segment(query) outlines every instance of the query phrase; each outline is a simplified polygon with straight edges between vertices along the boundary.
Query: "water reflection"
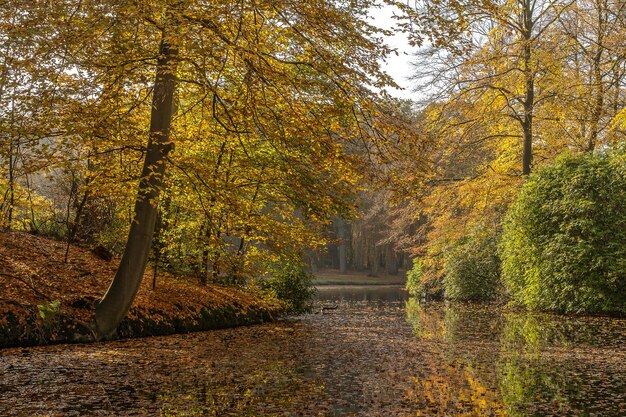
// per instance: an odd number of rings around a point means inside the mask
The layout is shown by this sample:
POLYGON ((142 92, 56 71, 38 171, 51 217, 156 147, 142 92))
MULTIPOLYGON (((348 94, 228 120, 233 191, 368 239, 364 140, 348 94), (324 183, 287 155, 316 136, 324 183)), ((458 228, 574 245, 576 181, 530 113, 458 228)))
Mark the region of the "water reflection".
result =
POLYGON ((29 416, 40 415, 290 416, 611 416, 626 416, 625 396, 626 384, 626 320, 529 314, 486 305, 404 302, 405 294, 400 287, 326 287, 319 290, 315 313, 261 325, 190 334, 83 345, 55 346, 0 351, 0 415, 29 416))
POLYGON ((380 302, 385 303, 392 302, 396 302, 408 300, 408 293, 404 290, 402 286, 392 285, 371 285, 367 286, 347 285, 336 285, 332 286, 321 286, 317 287, 316 300, 322 302, 380 302))
POLYGON ((415 399, 429 406, 433 414, 481 415, 538 416, 558 415, 593 416, 626 416, 626 320, 601 317, 569 317, 507 310, 492 304, 481 305, 437 303, 421 304, 411 299, 407 303, 407 319, 419 339, 428 344, 437 355, 421 377, 416 378, 415 399), (453 404, 440 397, 446 392, 458 400, 453 404), (437 401, 432 400, 432 392, 440 393, 437 401))

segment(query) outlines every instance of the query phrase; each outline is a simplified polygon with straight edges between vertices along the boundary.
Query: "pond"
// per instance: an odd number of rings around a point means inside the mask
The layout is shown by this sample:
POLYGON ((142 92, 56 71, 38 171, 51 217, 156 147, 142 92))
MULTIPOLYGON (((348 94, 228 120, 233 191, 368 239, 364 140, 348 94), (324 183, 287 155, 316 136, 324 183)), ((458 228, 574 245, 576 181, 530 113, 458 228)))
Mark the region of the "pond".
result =
POLYGON ((316 288, 315 299, 323 305, 328 301, 345 302, 362 302, 383 305, 390 302, 397 302, 409 300, 408 292, 404 291, 402 286, 394 285, 325 285, 316 288))
POLYGON ((273 323, 208 332, 84 345, 64 345, 0 351, 0 416, 444 416, 626 416, 626 320, 598 317, 568 317, 516 312, 493 305, 476 305, 409 302, 399 287, 321 287, 313 313, 273 323))

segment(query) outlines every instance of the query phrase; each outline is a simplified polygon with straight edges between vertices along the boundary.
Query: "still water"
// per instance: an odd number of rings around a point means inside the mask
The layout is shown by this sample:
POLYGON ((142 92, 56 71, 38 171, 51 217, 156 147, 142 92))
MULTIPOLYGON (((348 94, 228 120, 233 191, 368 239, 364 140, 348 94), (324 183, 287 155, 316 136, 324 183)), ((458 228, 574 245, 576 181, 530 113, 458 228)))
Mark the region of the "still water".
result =
POLYGON ((65 345, 0 351, 0 416, 417 416, 626 416, 626 320, 598 317, 568 317, 517 312, 492 305, 474 305, 438 303, 420 304, 408 299, 399 287, 320 287, 313 313, 268 324, 184 335, 148 338, 87 345, 65 345))
POLYGON ((360 302, 369 303, 383 307, 388 303, 395 304, 409 299, 408 293, 401 286, 395 285, 368 285, 364 286, 356 285, 327 285, 327 286, 318 286, 315 297, 321 306, 328 304, 325 302, 349 303, 360 302))
MULTIPOLYGON (((594 416, 626 416, 626 320, 606 317, 567 316, 525 312, 491 304, 446 303, 441 302, 421 303, 407 297, 406 293, 396 289, 396 301, 404 304, 405 320, 411 327, 424 363, 413 376, 415 384, 409 393, 420 406, 417 415, 594 416)), ((370 305, 384 301, 393 306, 393 288, 331 288, 321 288, 317 297, 325 302, 336 299, 349 303, 364 302, 370 305)))

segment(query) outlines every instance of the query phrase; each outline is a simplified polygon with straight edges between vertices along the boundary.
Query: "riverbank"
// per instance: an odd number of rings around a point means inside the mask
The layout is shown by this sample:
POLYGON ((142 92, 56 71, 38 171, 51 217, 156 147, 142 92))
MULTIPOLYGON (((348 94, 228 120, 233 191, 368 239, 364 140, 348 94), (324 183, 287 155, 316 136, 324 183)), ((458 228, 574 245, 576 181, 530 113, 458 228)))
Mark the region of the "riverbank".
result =
POLYGON ((374 277, 366 272, 359 272, 353 271, 343 274, 335 269, 323 269, 313 273, 314 276, 313 285, 318 286, 333 285, 331 286, 341 285, 404 285, 406 281, 406 271, 400 271, 397 275, 381 274, 374 277))
MULTIPOLYGON (((65 263, 65 243, 20 232, 2 232, 0 236, 0 348, 90 341, 94 338, 89 326, 94 316, 96 303, 105 292, 117 268, 120 259, 105 260, 85 248, 72 245, 65 263)), ((222 328, 270 321, 281 313, 281 304, 275 300, 265 299, 232 287, 226 287, 212 284, 200 286, 184 278, 164 273, 158 273, 156 288, 152 288, 153 273, 149 267, 131 311, 118 328, 116 338, 123 338, 164 335, 222 328)))

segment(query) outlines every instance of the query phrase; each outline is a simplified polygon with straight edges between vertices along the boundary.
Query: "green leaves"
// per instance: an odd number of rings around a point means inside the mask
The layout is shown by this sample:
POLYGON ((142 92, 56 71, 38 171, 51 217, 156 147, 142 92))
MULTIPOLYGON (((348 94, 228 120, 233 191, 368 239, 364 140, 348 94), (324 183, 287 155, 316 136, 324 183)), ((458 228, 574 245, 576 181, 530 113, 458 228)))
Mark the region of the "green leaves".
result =
POLYGON ((286 311, 293 313, 301 313, 309 311, 311 306, 310 302, 315 292, 315 288, 312 285, 313 276, 305 271, 301 266, 292 262, 283 259, 282 262, 278 263, 271 267, 268 278, 261 282, 262 287, 271 291, 285 304, 286 311))
POLYGON ((418 297, 422 296, 423 290, 422 278, 423 274, 423 268, 422 261, 418 258, 413 259, 413 266, 411 270, 407 271, 407 278, 405 288, 409 293, 413 297, 418 297))
POLYGON ((515 301, 530 307, 568 312, 626 312, 626 202, 624 195, 626 180, 624 173, 623 150, 606 153, 562 156, 551 166, 530 177, 508 214, 503 241, 503 278, 515 301))
POLYGON ((44 304, 37 304, 37 308, 39 316, 45 321, 43 322, 48 322, 52 320, 59 314, 60 310, 60 300, 55 300, 51 302, 44 304))
POLYGON ((457 301, 492 301, 498 296, 500 284, 500 260, 497 253, 497 236, 493 233, 483 229, 475 229, 471 235, 456 242, 447 255, 445 261, 443 284, 446 298, 457 301))

